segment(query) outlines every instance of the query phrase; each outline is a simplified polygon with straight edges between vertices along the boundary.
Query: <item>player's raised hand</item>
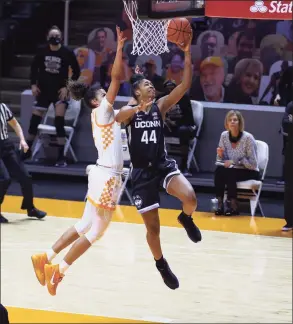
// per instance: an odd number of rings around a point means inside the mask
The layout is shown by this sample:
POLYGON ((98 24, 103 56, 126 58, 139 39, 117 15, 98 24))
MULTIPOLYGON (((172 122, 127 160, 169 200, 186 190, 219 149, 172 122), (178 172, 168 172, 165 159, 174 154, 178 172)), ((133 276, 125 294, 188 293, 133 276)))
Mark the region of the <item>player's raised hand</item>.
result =
POLYGON ((116 26, 117 38, 117 50, 122 49, 123 49, 125 41, 127 40, 126 36, 125 38, 123 33, 120 29, 120 27, 116 26))
POLYGON ((185 52, 189 52, 191 47, 192 37, 193 39, 193 33, 190 33, 189 39, 186 43, 182 43, 182 44, 177 43, 177 45, 181 50, 185 52))
POLYGON ((145 111, 152 105, 153 101, 146 102, 142 101, 141 102, 137 107, 139 112, 140 111, 145 111))
POLYGON ((139 65, 136 65, 135 70, 135 74, 139 74, 143 75, 143 71, 140 69, 139 65))

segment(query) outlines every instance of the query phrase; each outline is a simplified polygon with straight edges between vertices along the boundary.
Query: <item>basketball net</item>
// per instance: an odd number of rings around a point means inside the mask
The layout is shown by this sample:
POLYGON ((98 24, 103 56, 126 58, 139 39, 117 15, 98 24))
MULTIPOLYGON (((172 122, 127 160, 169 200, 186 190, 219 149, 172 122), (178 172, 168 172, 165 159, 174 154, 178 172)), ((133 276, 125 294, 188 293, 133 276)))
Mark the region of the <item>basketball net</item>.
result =
POLYGON ((136 55, 142 55, 144 54, 149 55, 153 54, 158 55, 169 51, 167 44, 167 32, 168 28, 169 20, 141 20, 138 16, 138 9, 136 0, 123 0, 124 4, 125 11, 129 18, 132 26, 133 34, 133 48, 131 54, 136 55))

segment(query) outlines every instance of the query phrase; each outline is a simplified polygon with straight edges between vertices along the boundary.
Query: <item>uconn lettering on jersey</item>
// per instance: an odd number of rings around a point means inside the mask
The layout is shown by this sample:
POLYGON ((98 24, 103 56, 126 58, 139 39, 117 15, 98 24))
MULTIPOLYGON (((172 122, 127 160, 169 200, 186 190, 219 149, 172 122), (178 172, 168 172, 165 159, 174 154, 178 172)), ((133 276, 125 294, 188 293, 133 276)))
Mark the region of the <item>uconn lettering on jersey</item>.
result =
POLYGON ((135 128, 148 128, 161 127, 161 123, 160 120, 156 120, 154 121, 135 121, 135 128))

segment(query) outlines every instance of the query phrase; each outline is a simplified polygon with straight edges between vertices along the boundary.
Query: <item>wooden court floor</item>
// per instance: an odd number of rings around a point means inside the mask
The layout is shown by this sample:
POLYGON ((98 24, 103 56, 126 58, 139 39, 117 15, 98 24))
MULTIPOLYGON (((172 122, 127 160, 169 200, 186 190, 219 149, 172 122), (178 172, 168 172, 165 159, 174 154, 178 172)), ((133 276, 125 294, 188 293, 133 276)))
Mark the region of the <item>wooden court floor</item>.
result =
MULTIPOLYGON (((11 222, 1 226, 1 303, 7 306, 11 323, 139 323, 143 322, 174 323, 292 323, 292 232, 286 234, 279 231, 285 222, 280 219, 262 218, 245 216, 232 218, 216 217, 209 213, 195 213, 194 218, 202 230, 203 240, 200 244, 191 243, 176 220, 179 211, 165 209, 160 212, 162 228, 161 232, 164 254, 180 282, 180 287, 177 291, 168 290, 156 269, 145 239, 145 229, 141 219, 133 207, 123 206, 119 207, 112 223, 102 240, 98 242, 68 270, 64 279, 58 288, 57 295, 53 297, 48 294, 46 288, 39 285, 34 275, 30 259, 31 255, 48 249, 60 235, 80 217, 85 203, 79 202, 44 199, 36 199, 36 206, 47 211, 49 216, 41 221, 29 219, 19 209, 22 198, 7 196, 2 208, 3 213, 11 222)), ((65 253, 61 253, 55 260, 60 261, 65 253)))

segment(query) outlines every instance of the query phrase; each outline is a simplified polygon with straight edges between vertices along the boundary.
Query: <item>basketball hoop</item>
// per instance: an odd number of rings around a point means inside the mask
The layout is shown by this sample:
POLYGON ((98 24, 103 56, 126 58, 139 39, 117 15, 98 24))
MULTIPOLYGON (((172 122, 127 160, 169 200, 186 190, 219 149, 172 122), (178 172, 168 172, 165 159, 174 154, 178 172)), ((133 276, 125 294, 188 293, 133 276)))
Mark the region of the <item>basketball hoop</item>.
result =
POLYGON ((142 55, 144 54, 149 55, 153 54, 158 55, 169 51, 167 44, 167 33, 169 21, 168 19, 158 20, 143 20, 139 18, 138 13, 138 8, 136 0, 123 0, 124 4, 125 10, 130 20, 132 26, 133 34, 133 49, 131 54, 136 55, 142 55))

